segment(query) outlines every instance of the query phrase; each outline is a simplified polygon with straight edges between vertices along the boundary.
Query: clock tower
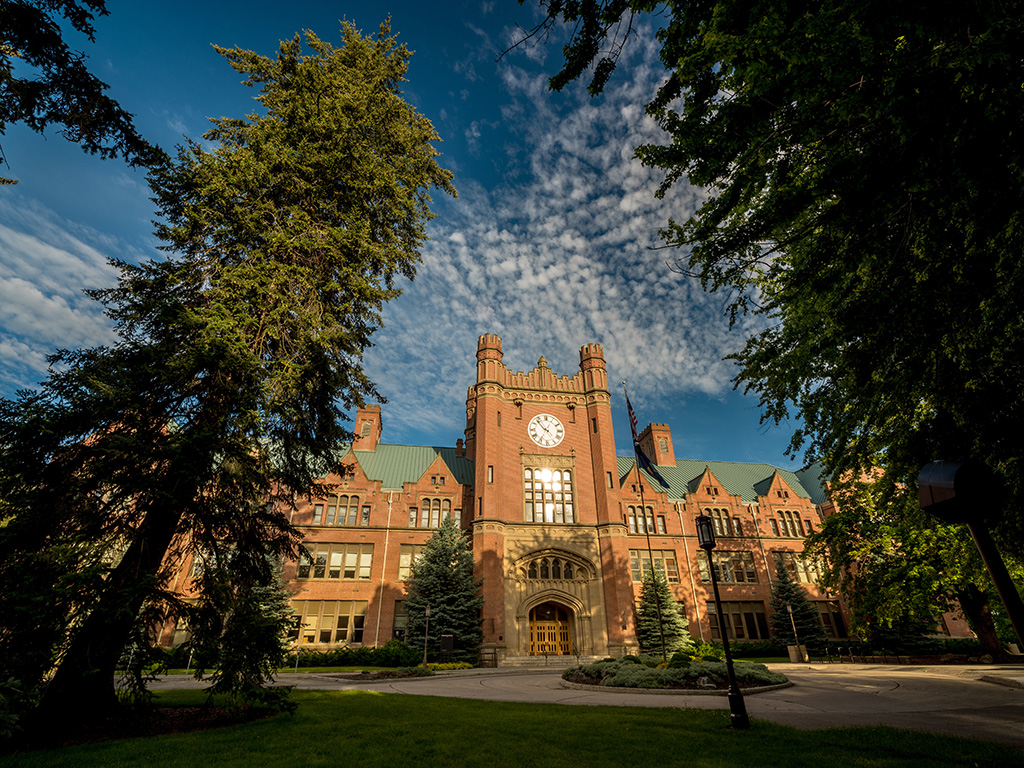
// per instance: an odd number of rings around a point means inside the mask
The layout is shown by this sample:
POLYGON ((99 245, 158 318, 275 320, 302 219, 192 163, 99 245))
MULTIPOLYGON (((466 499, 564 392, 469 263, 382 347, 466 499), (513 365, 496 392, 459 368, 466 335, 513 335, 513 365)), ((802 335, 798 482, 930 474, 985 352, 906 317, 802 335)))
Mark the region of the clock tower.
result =
POLYGON ((626 525, 620 510, 619 487, 606 369, 601 345, 589 344, 580 349, 580 370, 572 376, 553 373, 543 356, 530 372, 513 372, 503 364, 501 338, 487 333, 478 339, 476 383, 468 389, 466 452, 474 460, 476 496, 472 521, 463 521, 472 533, 474 553, 484 590, 484 652, 493 651, 499 661, 539 654, 620 655, 633 631, 632 588, 626 525))

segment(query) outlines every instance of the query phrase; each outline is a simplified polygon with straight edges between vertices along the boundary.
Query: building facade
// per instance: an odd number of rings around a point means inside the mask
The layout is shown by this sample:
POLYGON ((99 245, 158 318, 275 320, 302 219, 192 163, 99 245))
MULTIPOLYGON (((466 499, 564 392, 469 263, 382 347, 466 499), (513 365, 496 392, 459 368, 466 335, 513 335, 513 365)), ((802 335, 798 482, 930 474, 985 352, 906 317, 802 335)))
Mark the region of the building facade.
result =
POLYGON ((285 567, 296 613, 302 618, 297 640, 303 647, 326 648, 340 644, 380 645, 405 633, 404 588, 413 562, 441 520, 452 515, 470 537, 483 590, 483 657, 501 664, 536 655, 616 656, 636 651, 635 610, 644 570, 662 569, 697 638, 721 638, 711 591, 710 568, 717 568, 728 636, 737 640, 768 639, 771 585, 778 567, 787 567, 805 588, 829 634, 844 638, 848 621, 839 600, 817 586, 815 568, 801 558, 804 537, 818 526, 826 499, 816 477, 761 464, 676 459, 668 424, 650 423, 638 437, 668 487, 637 470, 633 456, 616 456, 611 398, 602 346, 590 343, 581 348, 579 371, 567 376, 552 371, 543 357, 530 372, 512 371, 503 364, 502 339, 490 334, 478 338, 476 379, 467 392, 465 438, 452 447, 392 445, 382 442, 383 424, 379 405, 358 410, 353 444, 345 449, 338 474, 324 479, 333 489, 327 498, 300 501, 291 520, 302 531, 308 556, 285 567), (713 518, 718 544, 710 559, 698 548, 693 519, 702 512, 713 518))

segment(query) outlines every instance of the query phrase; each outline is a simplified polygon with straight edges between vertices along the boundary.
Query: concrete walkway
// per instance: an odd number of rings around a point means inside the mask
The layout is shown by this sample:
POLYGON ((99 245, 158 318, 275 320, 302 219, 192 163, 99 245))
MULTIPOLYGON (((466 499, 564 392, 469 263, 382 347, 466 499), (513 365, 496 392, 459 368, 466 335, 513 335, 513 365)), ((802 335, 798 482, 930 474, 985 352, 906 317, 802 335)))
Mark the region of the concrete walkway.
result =
MULTIPOLYGON (((917 666, 852 664, 771 664, 769 668, 786 674, 795 686, 744 697, 750 717, 804 729, 865 725, 883 725, 987 740, 1024 748, 1024 667, 1009 665, 917 666)), ((302 689, 337 690, 370 690, 380 692, 505 701, 555 703, 568 705, 666 707, 728 710, 725 696, 658 695, 603 689, 583 691, 561 687, 560 670, 499 668, 439 673, 436 677, 372 682, 351 681, 329 674, 306 673, 278 675, 278 683, 302 689)), ((171 675, 154 684, 153 688, 201 688, 206 686, 183 675, 171 675)))

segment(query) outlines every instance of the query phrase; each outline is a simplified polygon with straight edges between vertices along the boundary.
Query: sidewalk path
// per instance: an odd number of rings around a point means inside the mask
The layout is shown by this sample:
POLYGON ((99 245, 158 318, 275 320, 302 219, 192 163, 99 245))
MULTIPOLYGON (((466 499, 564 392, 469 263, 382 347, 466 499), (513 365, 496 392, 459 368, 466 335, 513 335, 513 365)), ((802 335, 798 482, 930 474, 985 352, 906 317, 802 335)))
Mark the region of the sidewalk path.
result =
MULTIPOLYGON (((914 666, 850 664, 770 664, 771 668, 786 674, 795 685, 785 689, 745 696, 749 716, 803 729, 866 725, 883 725, 987 740, 1024 748, 1024 667, 1008 665, 914 666)), ((277 682, 302 689, 357 690, 488 700, 556 703, 570 705, 672 707, 728 710, 725 696, 627 694, 609 688, 586 691, 562 688, 559 671, 503 668, 442 673, 430 678, 367 682, 353 681, 322 673, 280 674, 277 682)), ((200 688, 206 686, 183 675, 171 675, 154 684, 153 688, 200 688)))

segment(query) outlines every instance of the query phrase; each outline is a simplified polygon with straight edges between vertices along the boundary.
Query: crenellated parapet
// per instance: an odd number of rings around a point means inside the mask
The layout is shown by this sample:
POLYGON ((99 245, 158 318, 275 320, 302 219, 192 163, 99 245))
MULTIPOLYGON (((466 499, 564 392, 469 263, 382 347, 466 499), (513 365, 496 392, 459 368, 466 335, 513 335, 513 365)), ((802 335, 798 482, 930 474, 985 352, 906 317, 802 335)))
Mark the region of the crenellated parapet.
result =
POLYGON ((535 367, 528 371, 511 371, 502 361, 502 339, 493 333, 479 336, 477 355, 478 374, 476 385, 469 388, 467 400, 472 401, 475 396, 489 392, 502 395, 505 399, 525 401, 537 400, 578 403, 608 399, 607 376, 602 346, 598 344, 586 344, 580 350, 580 371, 572 375, 559 375, 550 369, 545 358, 541 357, 535 367))

